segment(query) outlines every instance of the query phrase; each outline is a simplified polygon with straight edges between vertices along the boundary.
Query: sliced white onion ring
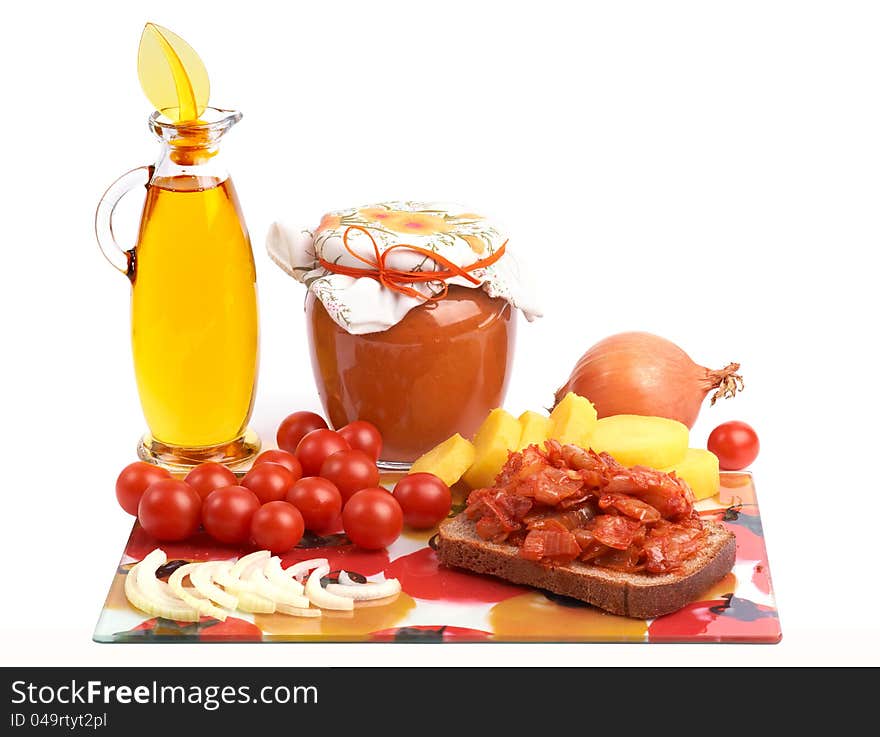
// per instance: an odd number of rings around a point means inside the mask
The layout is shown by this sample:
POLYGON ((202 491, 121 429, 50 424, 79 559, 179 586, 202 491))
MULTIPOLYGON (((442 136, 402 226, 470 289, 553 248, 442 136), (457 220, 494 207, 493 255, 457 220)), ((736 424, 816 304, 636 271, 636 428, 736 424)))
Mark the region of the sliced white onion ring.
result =
POLYGON ((281 613, 293 616, 314 618, 322 616, 322 609, 330 610, 334 617, 352 617, 355 600, 367 607, 392 602, 402 590, 398 579, 363 583, 355 582, 347 571, 340 571, 338 582, 322 587, 321 580, 330 573, 330 565, 326 557, 301 561, 286 569, 282 568, 280 559, 264 549, 242 557, 237 561, 213 561, 183 564, 172 573, 167 584, 156 576, 157 569, 168 561, 166 554, 158 547, 130 569, 124 584, 125 594, 133 606, 152 616, 174 620, 196 622, 204 615, 223 621, 229 614, 224 609, 255 613, 281 613), (185 588, 182 583, 188 575, 193 588, 185 588), (310 573, 304 585, 296 578, 310 573))
POLYGON ((334 595, 349 598, 356 601, 367 601, 385 598, 401 592, 401 585, 398 579, 391 578, 381 582, 369 582, 361 584, 356 583, 347 585, 330 583, 326 586, 326 591, 334 595))
POLYGON ((232 594, 222 589, 213 582, 212 577, 220 562, 216 561, 209 561, 201 564, 189 572, 190 581, 201 595, 220 606, 234 611, 237 607, 237 598, 232 594))
POLYGON ((276 612, 292 616, 315 618, 322 616, 322 610, 315 607, 304 608, 291 606, 283 603, 276 603, 276 612))
POLYGON ((338 576, 338 583, 346 586, 353 585, 360 585, 361 582, 358 582, 352 579, 347 571, 341 570, 338 576))
POLYGON ((177 619, 181 621, 197 621, 185 617, 181 620, 177 615, 183 614, 177 610, 177 605, 171 604, 163 599, 151 599, 144 594, 137 584, 136 578, 140 563, 131 567, 125 578, 124 589, 126 597, 132 606, 151 616, 177 619))
POLYGON ((312 604, 323 609, 337 610, 344 611, 353 609, 354 599, 339 596, 329 592, 322 587, 320 582, 323 577, 329 574, 330 571, 329 564, 319 566, 312 571, 305 585, 305 593, 312 604))
POLYGON ((308 572, 322 566, 326 566, 329 573, 329 561, 325 558, 318 558, 301 561, 283 570, 284 575, 297 579, 301 576, 305 576, 308 572))
POLYGON ((232 564, 225 566, 218 566, 212 573, 212 578, 215 583, 223 587, 226 591, 231 592, 236 596, 246 593, 257 594, 256 584, 250 581, 246 581, 232 575, 231 570, 232 564))
MULTIPOLYGON (((157 578, 157 588, 153 589, 153 595, 148 597, 153 599, 158 603, 172 608, 179 607, 182 602, 180 598, 173 594, 167 583, 157 578)), ((142 587, 138 585, 138 573, 136 572, 132 579, 133 584, 142 595, 146 595, 142 587)), ((130 571, 135 571, 133 567, 130 571)), ((148 588, 150 587, 148 582, 148 588)))
POLYGON ((180 605, 181 601, 173 592, 167 583, 156 576, 157 569, 168 562, 164 552, 157 548, 142 560, 138 566, 138 571, 135 575, 135 581, 142 592, 164 602, 172 606, 180 605), (152 571, 152 581, 149 579, 152 571))
POLYGON ((242 575, 249 566, 256 561, 264 561, 270 557, 271 553, 267 550, 259 550, 244 556, 234 563, 230 571, 231 576, 235 578, 242 578, 242 575))
POLYGON ((289 590, 300 595, 304 595, 304 588, 301 583, 291 576, 288 576, 286 571, 281 566, 281 562, 279 556, 272 556, 266 563, 263 570, 266 577, 271 583, 289 590))
POLYGON ((203 563, 187 563, 174 571, 169 578, 168 583, 172 592, 188 605, 197 610, 204 615, 224 622, 227 617, 227 612, 216 606, 209 600, 205 598, 199 598, 195 596, 183 586, 183 580, 205 564, 203 563))
POLYGON ((277 610, 277 606, 274 600, 248 592, 242 592, 238 594, 238 610, 243 612, 272 614, 277 610))
POLYGON ((230 562, 224 562, 216 567, 213 573, 213 580, 234 594, 237 598, 239 610, 252 613, 274 613, 276 606, 275 601, 255 593, 256 585, 249 581, 243 581, 232 574, 234 567, 230 562))
POLYGON ((197 622, 200 618, 200 612, 173 594, 167 584, 156 577, 156 570, 168 560, 163 550, 157 548, 129 570, 125 583, 126 596, 132 605, 149 615, 179 621, 197 622))
POLYGON ((393 603, 401 596, 401 592, 391 596, 379 599, 361 600, 355 602, 355 611, 368 608, 383 607, 393 603))
MULTIPOLYGON (((262 560, 257 560, 246 569, 242 577, 246 581, 255 584, 255 594, 274 600, 278 604, 285 604, 297 608, 308 608, 309 600, 299 591, 283 586, 279 586, 268 580, 264 572, 265 564, 262 560)), ((289 579, 288 584, 295 584, 297 588, 302 589, 301 585, 289 579)))

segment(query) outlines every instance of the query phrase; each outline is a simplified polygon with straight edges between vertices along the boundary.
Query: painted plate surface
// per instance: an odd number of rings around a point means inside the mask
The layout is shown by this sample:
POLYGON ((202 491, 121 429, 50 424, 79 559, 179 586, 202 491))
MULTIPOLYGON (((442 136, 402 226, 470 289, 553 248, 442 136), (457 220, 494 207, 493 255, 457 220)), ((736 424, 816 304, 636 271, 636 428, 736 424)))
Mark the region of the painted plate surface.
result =
MULTIPOLYGON (((197 624, 150 618, 130 605, 122 592, 128 569, 157 546, 136 523, 115 574, 93 637, 97 642, 297 642, 301 641, 446 642, 711 642, 776 643, 781 637, 754 484, 750 473, 722 473, 720 493, 696 504, 703 518, 719 520, 736 535, 737 555, 734 570, 686 608, 653 620, 641 620, 609 615, 581 602, 480 575, 439 567, 428 533, 407 531, 387 550, 367 552, 355 548, 342 533, 323 537, 307 536, 298 547, 282 557, 283 565, 318 556, 328 558, 333 569, 359 573, 369 579, 398 578, 404 591, 390 603, 358 605, 353 612, 325 612, 320 619, 303 619, 280 614, 258 615, 237 613, 223 622, 205 617, 197 624)), ((185 542, 162 545, 169 560, 206 560, 235 558, 247 550, 214 544, 206 535, 185 542)))

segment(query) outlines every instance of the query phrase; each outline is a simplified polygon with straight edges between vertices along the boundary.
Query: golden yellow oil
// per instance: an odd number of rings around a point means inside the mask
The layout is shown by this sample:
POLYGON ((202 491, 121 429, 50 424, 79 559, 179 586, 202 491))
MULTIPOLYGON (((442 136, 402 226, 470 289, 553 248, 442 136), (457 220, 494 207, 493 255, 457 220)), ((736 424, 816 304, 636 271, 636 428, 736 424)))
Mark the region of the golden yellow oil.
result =
POLYGON ((168 445, 191 448, 221 445, 241 436, 252 410, 258 366, 258 322, 255 268, 249 239, 232 182, 203 177, 176 176, 155 179, 148 188, 135 254, 132 295, 132 341, 135 372, 142 408, 153 438, 168 445))

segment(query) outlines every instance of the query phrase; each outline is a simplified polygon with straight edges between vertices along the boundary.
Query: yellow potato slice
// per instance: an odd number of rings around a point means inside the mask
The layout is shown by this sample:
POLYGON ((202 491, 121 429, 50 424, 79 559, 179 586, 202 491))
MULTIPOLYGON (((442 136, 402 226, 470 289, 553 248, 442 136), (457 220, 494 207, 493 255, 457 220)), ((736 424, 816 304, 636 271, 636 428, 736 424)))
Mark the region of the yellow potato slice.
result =
POLYGON ((521 429, 521 436, 515 450, 519 451, 533 444, 537 445, 540 449, 544 447, 544 442, 548 439, 550 431, 550 420, 548 416, 529 410, 522 413, 518 419, 521 429))
POLYGON ((622 464, 627 466, 642 465, 658 469, 662 469, 678 463, 684 459, 689 443, 689 431, 685 425, 674 420, 659 417, 632 415, 615 415, 598 420, 589 445, 597 452, 607 452, 622 464))
POLYGON ((689 448, 682 460, 675 464, 662 469, 666 473, 674 472, 688 484, 693 491, 697 500, 710 498, 716 495, 720 489, 719 459, 708 450, 697 448, 689 448))
POLYGON ((411 466, 410 473, 427 472, 437 476, 450 486, 458 482, 468 468, 473 464, 476 454, 475 445, 457 433, 416 460, 411 466))
POLYGON ((474 462, 464 475, 464 481, 472 488, 490 487, 508 457, 509 451, 517 448, 521 435, 521 426, 517 419, 501 408, 491 411, 474 436, 475 456, 474 462))
POLYGON ((597 424, 597 413, 595 408, 589 400, 570 391, 556 406, 550 414, 549 438, 555 439, 564 444, 573 444, 587 449, 597 424))

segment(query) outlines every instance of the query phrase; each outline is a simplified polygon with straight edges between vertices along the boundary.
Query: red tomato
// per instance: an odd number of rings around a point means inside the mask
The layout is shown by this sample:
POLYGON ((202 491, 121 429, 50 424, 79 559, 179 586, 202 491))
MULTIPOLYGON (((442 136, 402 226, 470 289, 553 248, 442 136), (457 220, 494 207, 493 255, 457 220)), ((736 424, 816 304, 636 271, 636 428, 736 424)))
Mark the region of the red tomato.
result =
POLYGON ((287 416, 282 422, 277 430, 276 439, 278 447, 291 453, 295 452, 298 444, 303 437, 314 430, 328 428, 326 421, 317 414, 306 411, 299 411, 287 416))
POLYGON ((321 466, 319 475, 333 483, 339 491, 344 505, 352 495, 359 490, 379 486, 379 471, 375 462, 372 458, 362 451, 353 449, 340 451, 326 458, 321 466))
POLYGON ((409 526, 416 529, 432 528, 449 515, 452 503, 450 488, 438 477, 430 473, 414 473, 403 478, 395 486, 393 496, 399 503, 403 512, 404 522, 409 526))
POLYGON ((130 464, 121 471, 116 482, 116 496, 120 505, 125 511, 134 516, 138 515, 138 505, 143 494, 149 486, 158 481, 172 478, 170 472, 158 466, 139 461, 130 464))
POLYGON ((202 501, 213 491, 220 488, 237 484, 236 474, 221 464, 213 462, 200 464, 190 471, 184 480, 198 493, 202 501))
POLYGON ((183 541, 197 532, 200 524, 201 499, 196 491, 183 481, 171 478, 159 480, 148 487, 141 498, 138 508, 138 520, 146 532, 159 541, 183 541))
POLYGON ((334 453, 344 450, 350 450, 350 446, 337 432, 327 429, 316 429, 304 436, 297 446, 296 455, 300 462, 305 476, 317 476, 325 459, 334 453))
POLYGON ((347 441, 351 448, 363 451, 375 461, 379 459, 383 445, 382 437, 378 429, 370 422, 359 420, 350 423, 338 430, 339 434, 347 441))
POLYGON ((283 466, 289 470, 294 476, 296 481, 302 477, 302 467, 296 456, 291 452, 273 449, 265 451, 257 456, 253 464, 255 466, 262 463, 275 463, 283 466))
POLYGON ((202 509, 202 520, 206 531, 213 538, 221 543, 238 544, 246 542, 249 538, 252 518, 261 505, 256 495, 250 490, 242 486, 229 486, 214 491, 205 499, 202 509))
POLYGON ((709 436, 707 443, 708 450, 718 457, 720 468, 724 470, 740 470, 750 465, 757 458, 759 451, 759 439, 753 428, 744 422, 736 421, 731 421, 722 424, 715 428, 709 436))
POLYGON ((329 527, 336 519, 342 510, 342 497, 336 486, 329 480, 318 477, 306 477, 296 482, 287 494, 286 500, 293 505, 301 512, 306 529, 313 531, 322 531, 329 527))
POLYGON ((288 491, 292 487, 296 480, 293 474, 285 467, 276 463, 266 462, 253 466, 243 478, 241 485, 251 490, 258 498, 261 504, 284 499, 288 491))
POLYGON ((393 543, 400 535, 403 525, 403 514, 399 504, 384 488, 367 488, 353 494, 343 508, 342 516, 345 533, 359 547, 369 550, 381 549, 393 543))
POLYGON ((255 545, 262 549, 268 549, 274 554, 285 553, 297 545, 302 537, 304 530, 304 523, 302 515, 296 507, 285 501, 272 501, 263 505, 253 516, 251 523, 251 538, 255 545))

